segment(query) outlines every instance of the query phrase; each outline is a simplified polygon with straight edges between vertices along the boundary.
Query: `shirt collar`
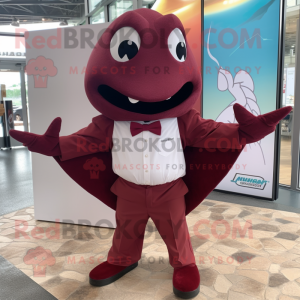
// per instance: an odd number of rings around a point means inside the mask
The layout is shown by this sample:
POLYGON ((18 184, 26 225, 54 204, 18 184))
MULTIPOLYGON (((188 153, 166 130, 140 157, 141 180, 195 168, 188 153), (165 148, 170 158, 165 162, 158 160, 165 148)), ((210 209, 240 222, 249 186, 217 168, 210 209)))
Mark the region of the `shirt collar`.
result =
POLYGON ((161 121, 159 120, 155 120, 147 122, 141 121, 132 121, 130 122, 135 122, 140 124, 144 124, 142 125, 146 124, 150 124, 157 121, 161 121))

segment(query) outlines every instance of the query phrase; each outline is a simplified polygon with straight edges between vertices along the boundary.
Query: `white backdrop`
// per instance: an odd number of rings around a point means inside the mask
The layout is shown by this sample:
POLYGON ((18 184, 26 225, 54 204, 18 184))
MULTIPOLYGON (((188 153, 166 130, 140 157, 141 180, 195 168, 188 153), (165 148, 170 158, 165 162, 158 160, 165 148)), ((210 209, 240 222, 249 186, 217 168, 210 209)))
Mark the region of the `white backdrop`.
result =
MULTIPOLYGON (((94 45, 97 40, 97 36, 108 24, 85 25, 71 28, 76 32, 79 45, 74 48, 67 48, 65 42, 66 29, 70 31, 70 27, 61 29, 61 39, 56 29, 29 32, 29 36, 26 41, 30 47, 26 52, 26 61, 42 56, 53 61, 54 65, 57 69, 57 74, 51 77, 49 73, 47 80, 47 87, 37 87, 45 84, 45 78, 29 74, 34 74, 34 69, 28 72, 28 91, 30 122, 30 131, 39 134, 43 134, 53 119, 58 116, 62 118, 62 127, 60 135, 68 135, 88 125, 93 117, 99 114, 91 105, 85 93, 84 86, 84 70, 92 49, 87 43, 83 48, 80 42, 80 34, 85 29, 92 29, 95 34, 92 40, 94 45), (55 45, 57 35, 62 47, 52 49, 50 42, 55 45), (71 67, 78 70, 78 75, 69 71, 71 67)), ((72 221, 77 225, 83 219, 87 220, 93 225, 103 219, 111 221, 112 227, 115 227, 115 212, 77 185, 59 166, 53 158, 33 153, 32 158, 35 213, 35 218, 39 220, 66 222, 72 221)), ((37 61, 38 67, 43 68, 42 64, 37 61)), ((40 75, 44 75, 43 71, 37 70, 40 75)))

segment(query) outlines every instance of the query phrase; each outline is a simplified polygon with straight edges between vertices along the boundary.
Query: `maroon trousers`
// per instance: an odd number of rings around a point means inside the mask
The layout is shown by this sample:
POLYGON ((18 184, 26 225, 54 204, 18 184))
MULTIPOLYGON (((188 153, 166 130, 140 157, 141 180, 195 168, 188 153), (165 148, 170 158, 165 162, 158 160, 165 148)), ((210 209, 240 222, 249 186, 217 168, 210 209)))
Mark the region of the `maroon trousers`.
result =
POLYGON ((185 213, 185 202, 184 195, 189 191, 181 178, 166 184, 154 186, 138 185, 119 178, 114 184, 110 190, 118 196, 117 202, 116 215, 117 226, 113 238, 113 244, 108 254, 108 262, 112 264, 126 266, 130 265, 140 260, 142 251, 145 228, 149 217, 153 220, 160 234, 167 246, 170 264, 174 267, 180 267, 195 263, 195 259, 186 222, 185 213))

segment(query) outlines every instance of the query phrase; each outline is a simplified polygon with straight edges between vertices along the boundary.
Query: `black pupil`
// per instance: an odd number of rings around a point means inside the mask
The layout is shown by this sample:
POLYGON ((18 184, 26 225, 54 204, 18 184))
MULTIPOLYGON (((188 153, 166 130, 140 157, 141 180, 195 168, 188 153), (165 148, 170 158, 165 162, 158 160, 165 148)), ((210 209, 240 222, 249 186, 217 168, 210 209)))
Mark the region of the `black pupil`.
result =
POLYGON ((186 50, 185 43, 181 42, 180 41, 177 45, 176 50, 177 58, 178 56, 179 60, 181 60, 183 56, 185 60, 186 56, 186 50))
POLYGON ((120 58, 123 58, 126 54, 129 60, 133 58, 138 52, 138 48, 136 44, 132 41, 128 40, 124 40, 119 46, 118 51, 118 55, 119 53, 120 58))

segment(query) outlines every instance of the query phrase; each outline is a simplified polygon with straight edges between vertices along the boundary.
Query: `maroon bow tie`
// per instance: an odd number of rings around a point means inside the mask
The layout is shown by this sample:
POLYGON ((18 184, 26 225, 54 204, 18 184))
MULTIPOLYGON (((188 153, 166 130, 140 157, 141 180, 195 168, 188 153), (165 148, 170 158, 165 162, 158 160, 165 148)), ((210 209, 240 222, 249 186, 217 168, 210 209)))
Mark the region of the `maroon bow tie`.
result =
POLYGON ((138 135, 140 133, 144 131, 149 131, 157 135, 161 135, 161 125, 160 121, 158 121, 148 124, 142 124, 135 122, 131 122, 130 127, 130 129, 132 136, 138 135))

